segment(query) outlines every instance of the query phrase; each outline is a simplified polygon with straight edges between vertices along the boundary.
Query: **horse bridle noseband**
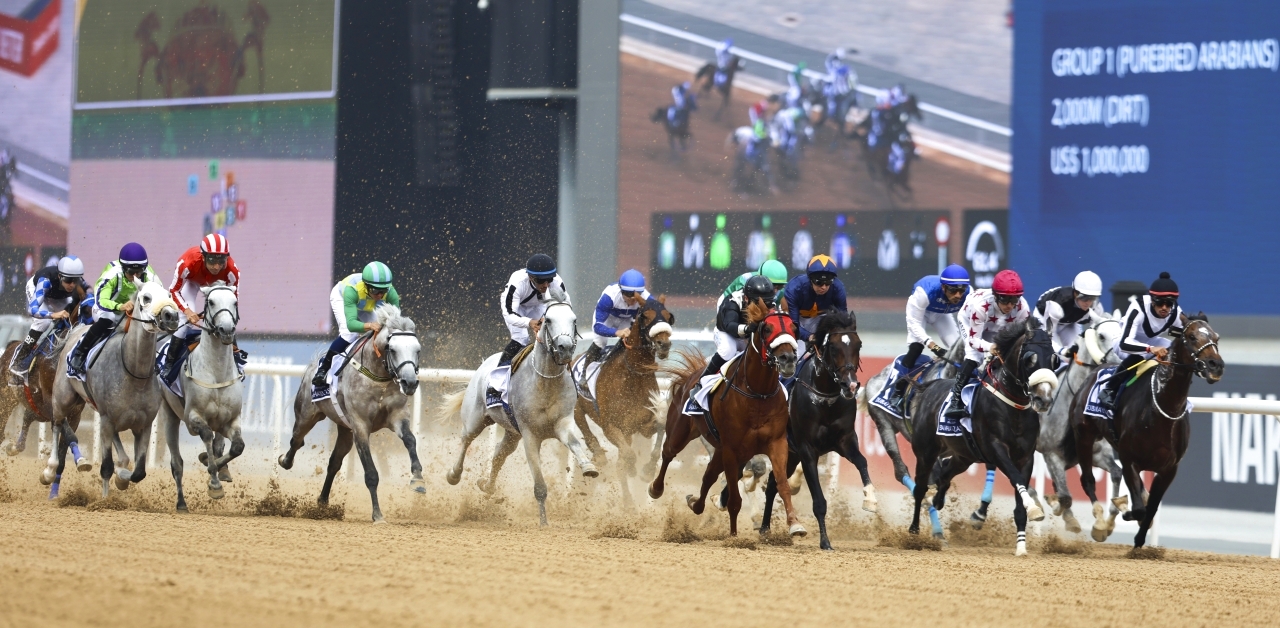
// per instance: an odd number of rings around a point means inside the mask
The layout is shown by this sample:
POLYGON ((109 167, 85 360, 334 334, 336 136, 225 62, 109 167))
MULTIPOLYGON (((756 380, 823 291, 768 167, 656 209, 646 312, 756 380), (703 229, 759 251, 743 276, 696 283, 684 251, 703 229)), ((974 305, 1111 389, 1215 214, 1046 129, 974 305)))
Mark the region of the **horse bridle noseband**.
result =
POLYGON ((569 304, 561 301, 557 301, 548 305, 544 311, 542 319, 543 323, 539 327, 538 335, 534 342, 541 342, 546 349, 552 356, 552 361, 561 367, 561 372, 551 375, 544 374, 534 366, 534 372, 545 379, 554 379, 562 376, 569 367, 568 362, 564 363, 558 362, 555 358, 555 352, 551 342, 561 337, 567 337, 576 344, 579 337, 576 326, 576 319, 575 321, 574 328, 571 333, 561 333, 554 336, 547 336, 547 332, 544 331, 546 316, 546 310, 550 310, 551 307, 560 306, 572 307, 569 304))
MULTIPOLYGON (((1160 377, 1152 376, 1150 385, 1153 405, 1159 414, 1172 421, 1176 421, 1185 417, 1189 411, 1189 404, 1184 400, 1182 412, 1176 416, 1172 416, 1164 411, 1160 406, 1157 397, 1166 382, 1172 374, 1172 369, 1179 368, 1191 368, 1194 375, 1204 378, 1204 373, 1208 366, 1206 362, 1199 357, 1205 350, 1211 347, 1217 350, 1218 346, 1216 341, 1211 340, 1192 351, 1193 363, 1179 363, 1172 361, 1172 355, 1168 361, 1158 361, 1162 367, 1169 366, 1168 376, 1160 377)), ((1194 320, 1188 327, 1177 334, 1177 342, 1187 345, 1185 339, 1187 331, 1191 326, 1204 321, 1194 320)))
MULTIPOLYGON (((734 371, 726 380, 729 388, 751 399, 765 399, 772 398, 783 388, 781 382, 775 379, 775 385, 772 391, 767 394, 757 393, 751 389, 749 381, 743 383, 745 390, 736 386, 734 382, 737 373, 746 357, 745 352, 740 360, 735 362, 734 371)), ((748 343, 754 349, 756 336, 761 336, 761 347, 757 350, 760 354, 764 365, 772 369, 776 369, 776 358, 773 354, 772 348, 765 345, 762 337, 758 329, 751 333, 748 343), (766 349, 768 357, 766 358, 766 349)), ((777 310, 773 310, 757 323, 763 325, 772 317, 786 318, 785 314, 777 310)), ((784 324, 783 330, 787 329, 784 324)))
POLYGON ((228 286, 213 286, 206 295, 206 308, 201 315, 203 325, 197 325, 203 331, 207 331, 211 333, 216 333, 213 328, 216 323, 216 319, 219 314, 226 312, 232 316, 232 320, 233 326, 237 326, 240 318, 238 312, 238 300, 234 307, 225 307, 216 309, 211 312, 208 308, 208 296, 213 293, 221 290, 230 291, 236 295, 236 290, 228 286))
MULTIPOLYGON (((833 403, 835 398, 843 395, 843 391, 848 389, 841 385, 841 376, 847 372, 851 371, 855 373, 854 380, 857 384, 856 374, 860 369, 860 357, 852 364, 846 364, 836 369, 830 368, 826 365, 827 361, 823 356, 830 347, 830 338, 832 334, 849 332, 832 331, 827 334, 814 352, 813 361, 816 369, 828 374, 839 390, 835 394, 830 394, 819 392, 812 386, 799 379, 796 380, 812 394, 824 400, 831 400, 826 403, 833 403)), ((856 329, 852 332, 856 334, 856 329)))

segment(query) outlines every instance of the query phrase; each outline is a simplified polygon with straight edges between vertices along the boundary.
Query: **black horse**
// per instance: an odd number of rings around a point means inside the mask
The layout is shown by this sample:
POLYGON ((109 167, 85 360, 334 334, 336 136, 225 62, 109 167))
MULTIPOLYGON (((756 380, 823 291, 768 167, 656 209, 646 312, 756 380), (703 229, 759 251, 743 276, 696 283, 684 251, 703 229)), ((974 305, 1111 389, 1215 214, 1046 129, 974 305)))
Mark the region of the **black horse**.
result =
MULTIPOLYGON (((1193 376, 1200 376, 1212 385, 1221 379, 1226 366, 1216 346, 1220 336, 1211 329, 1205 314, 1183 318, 1184 328, 1171 345, 1168 360, 1138 376, 1126 389, 1130 391, 1115 402, 1113 425, 1109 427, 1104 420, 1083 415, 1090 386, 1084 386, 1077 394, 1072 408, 1071 419, 1080 467, 1082 487, 1094 505, 1095 518, 1101 521, 1102 506, 1097 502, 1095 480, 1092 473, 1093 443, 1102 437, 1111 443, 1120 461, 1122 472, 1135 505, 1123 515, 1124 520, 1139 521, 1139 530, 1134 539, 1134 547, 1142 547, 1164 494, 1176 476, 1179 464, 1189 447, 1190 425, 1185 419, 1188 412, 1187 400, 1193 376), (1144 490, 1141 471, 1155 472, 1149 494, 1144 490)), ((1095 381, 1096 373, 1086 381, 1095 381)))
POLYGON ((721 105, 713 115, 713 119, 717 121, 730 102, 732 94, 732 88, 736 72, 745 67, 745 62, 736 55, 732 55, 728 67, 722 70, 718 68, 715 62, 708 62, 695 73, 694 84, 700 86, 700 93, 707 94, 714 88, 722 95, 721 105))
POLYGON ((671 156, 675 160, 680 154, 688 149, 688 142, 691 136, 690 125, 691 112, 694 107, 678 107, 674 105, 657 107, 650 117, 652 123, 662 123, 667 135, 671 156))
POLYGON ((908 197, 912 194, 909 171, 912 161, 917 158, 915 141, 908 128, 908 122, 913 119, 922 121, 923 117, 917 97, 913 93, 892 107, 873 109, 854 130, 854 135, 860 138, 869 174, 874 178, 883 180, 891 194, 908 197))
MULTIPOLYGON (((969 406, 972 426, 971 435, 941 436, 936 434, 938 416, 952 384, 942 379, 929 383, 913 401, 911 410, 913 430, 912 447, 917 459, 914 514, 909 532, 919 533, 920 507, 929 489, 929 483, 920 479, 930 476, 940 455, 949 454, 950 459, 937 467, 937 491, 932 504, 941 511, 952 479, 977 461, 993 464, 1009 479, 1015 490, 1015 521, 1018 533, 1015 555, 1026 555, 1025 529, 1028 519, 1039 521, 1045 514, 1032 499, 1026 487, 1031 474, 1039 428, 1039 416, 1051 403, 1058 383, 1053 371, 1058 362, 1049 337, 1034 319, 1002 329, 994 339, 995 351, 969 406)), ((940 536, 941 530, 935 527, 935 536, 940 536)))
MULTIPOLYGON (((864 493, 863 509, 872 512, 877 512, 877 502, 869 474, 867 460, 861 452, 855 427, 858 406, 856 400, 859 384, 857 380, 862 342, 857 332, 855 316, 851 313, 829 310, 822 317, 813 336, 812 357, 799 371, 789 404, 790 417, 788 428, 789 453, 787 467, 788 477, 800 463, 812 497, 814 514, 819 524, 821 549, 832 550, 825 523, 827 504, 818 474, 818 457, 835 451, 855 465, 860 474, 864 493)), ((777 492, 776 482, 771 475, 767 485, 761 534, 766 534, 770 527, 774 496, 777 492)))

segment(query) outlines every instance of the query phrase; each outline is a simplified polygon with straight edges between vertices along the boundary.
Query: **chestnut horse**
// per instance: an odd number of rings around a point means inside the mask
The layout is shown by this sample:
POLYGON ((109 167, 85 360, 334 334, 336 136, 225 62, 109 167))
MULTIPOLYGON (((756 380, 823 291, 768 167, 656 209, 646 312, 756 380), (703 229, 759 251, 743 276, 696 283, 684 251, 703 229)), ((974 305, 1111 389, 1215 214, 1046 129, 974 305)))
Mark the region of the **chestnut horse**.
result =
POLYGON ((663 494, 665 475, 669 464, 691 441, 701 436, 715 448, 705 472, 698 497, 687 496, 686 501, 696 515, 703 512, 708 491, 722 472, 727 476, 731 535, 737 535, 737 517, 743 502, 737 486, 743 464, 759 453, 768 455, 784 504, 790 533, 796 537, 806 534, 795 513, 785 470, 788 453, 787 431, 788 419, 787 397, 778 378, 794 376, 797 361, 794 323, 784 312, 769 308, 758 299, 746 308, 747 324, 752 328, 745 351, 730 365, 726 382, 708 396, 706 415, 692 416, 683 413, 689 392, 698 380, 704 366, 701 355, 682 353, 686 366, 675 371, 679 377, 672 390, 659 472, 649 489, 649 496, 657 500, 663 494))
MULTIPOLYGON (((669 356, 674 315, 664 307, 664 297, 648 298, 638 310, 630 329, 630 337, 606 356, 600 365, 594 400, 579 393, 574 409, 574 419, 587 445, 600 460, 605 460, 605 451, 587 424, 588 415, 601 428, 606 439, 618 449, 619 479, 623 498, 628 505, 633 503, 628 482, 635 474, 636 454, 632 446, 633 436, 652 438, 660 428, 661 415, 655 409, 661 396, 657 378, 658 360, 665 360, 669 356)), ((652 473, 660 447, 653 445, 646 474, 652 473)))
MULTIPOLYGON (((1123 515, 1124 520, 1139 521, 1139 530, 1134 539, 1134 547, 1142 547, 1163 495, 1176 476, 1179 464, 1189 447, 1190 425, 1185 419, 1190 409, 1187 400, 1193 376, 1201 376, 1212 385, 1221 379, 1226 366, 1216 347, 1219 337, 1208 324, 1207 317, 1201 314, 1183 319, 1185 327, 1169 347, 1169 360, 1139 376, 1126 389, 1133 391, 1116 400, 1111 430, 1102 419, 1083 415, 1091 386, 1085 386, 1076 394, 1071 413, 1083 489, 1093 504, 1095 519, 1105 525, 1102 505, 1097 501, 1092 465, 1093 446, 1096 440, 1105 438, 1116 451, 1134 507, 1123 515), (1141 471, 1153 471, 1155 475, 1146 499, 1141 476, 1141 471)), ((1095 523, 1094 540, 1105 540, 1107 531, 1095 523)), ((1092 383, 1096 378, 1096 370, 1086 381, 1092 383)))

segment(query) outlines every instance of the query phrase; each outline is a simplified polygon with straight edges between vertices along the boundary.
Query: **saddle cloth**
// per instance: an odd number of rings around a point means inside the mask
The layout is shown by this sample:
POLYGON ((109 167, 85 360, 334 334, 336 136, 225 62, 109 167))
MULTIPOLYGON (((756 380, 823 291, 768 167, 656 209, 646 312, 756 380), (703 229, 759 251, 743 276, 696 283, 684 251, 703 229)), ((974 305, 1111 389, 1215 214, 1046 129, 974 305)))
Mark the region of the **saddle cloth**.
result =
MULTIPOLYGON (((1104 386, 1114 377, 1117 366, 1110 366, 1102 369, 1098 372, 1088 395, 1084 411, 1085 415, 1108 420, 1113 419, 1111 410, 1104 407, 1099 401, 1099 396, 1104 386)), ((1123 390, 1117 392, 1116 401, 1123 390)))
MULTIPOLYGON (((949 394, 939 410, 936 434, 942 436, 961 436, 965 431, 972 432, 972 423, 971 418, 968 414, 958 419, 947 418, 946 413, 951 403, 951 398, 949 394)), ((971 407, 975 391, 978 383, 974 382, 967 385, 961 390, 961 399, 966 408, 971 407)))
POLYGON ((318 386, 312 386, 312 401, 317 403, 323 400, 331 398, 332 392, 336 387, 339 380, 339 374, 349 357, 344 353, 334 355, 327 375, 325 384, 318 386))
POLYGON ((499 393, 501 403, 489 403, 486 407, 496 407, 500 405, 510 406, 510 400, 508 394, 510 376, 518 370, 533 349, 535 344, 531 343, 518 352, 513 358, 510 364, 495 367, 489 374, 488 386, 499 393))
MULTIPOLYGON (((167 356, 167 350, 173 339, 170 337, 159 343, 156 359, 156 368, 158 373, 164 373, 168 367, 167 356)), ((179 370, 179 375, 175 376, 172 383, 167 382, 164 378, 160 378, 161 383, 171 392, 180 398, 184 398, 182 379, 179 370)), ((177 360, 177 368, 183 369, 193 350, 183 351, 177 360)), ((235 362, 238 376, 243 380, 244 374, 244 366, 237 358, 235 362)))
MULTIPOLYGON (((95 363, 98 356, 108 340, 118 333, 118 327, 88 350, 85 362, 85 373, 95 363)), ((85 378, 84 374, 74 373, 70 366, 70 359, 84 338, 84 334, 81 334, 71 352, 68 352, 66 363, 66 373, 68 377, 75 379, 81 382, 85 382, 85 378)))
MULTIPOLYGON (((592 363, 587 369, 587 375, 586 388, 589 393, 591 398, 596 398, 596 384, 604 359, 592 363)), ((579 394, 582 393, 579 383, 582 379, 584 358, 585 356, 580 356, 573 364, 571 368, 571 375, 576 387, 579 387, 579 394)))
MULTIPOLYGON (((906 417, 894 410, 889 402, 896 380, 903 376, 916 376, 920 370, 932 363, 932 359, 922 356, 918 357, 915 364, 908 370, 903 363, 906 354, 897 356, 894 362, 894 369, 889 372, 889 376, 880 392, 871 400, 871 404, 895 418, 905 419, 906 417)), ((907 408, 909 404, 903 403, 903 409, 907 408)), ((908 391, 908 395, 914 394, 908 391)))
MULTIPOLYGON (((710 395, 721 387, 725 383, 733 365, 744 354, 740 352, 727 362, 717 373, 705 376, 700 379, 701 386, 697 393, 690 397, 683 413, 692 415, 703 414, 709 407, 709 401, 710 395)), ((781 388, 784 400, 789 400, 790 390, 783 384, 781 388)), ((780 379, 780 385, 784 382, 780 379)))

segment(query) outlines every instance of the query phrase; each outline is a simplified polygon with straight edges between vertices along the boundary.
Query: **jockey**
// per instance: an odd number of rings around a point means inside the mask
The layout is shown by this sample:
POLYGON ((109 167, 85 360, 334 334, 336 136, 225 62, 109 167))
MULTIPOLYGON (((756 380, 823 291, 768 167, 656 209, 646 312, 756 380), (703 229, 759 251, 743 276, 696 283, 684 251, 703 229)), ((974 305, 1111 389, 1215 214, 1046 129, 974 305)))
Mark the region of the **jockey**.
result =
POLYGON ((692 90, 692 86, 690 82, 686 81, 673 87, 671 91, 675 109, 692 111, 697 109, 696 96, 692 90))
POLYGON ((980 362, 989 359, 993 346, 991 342, 1004 327, 1021 323, 1029 317, 1030 309, 1023 296, 1023 284, 1017 273, 1011 270, 1001 270, 995 277, 991 289, 982 289, 974 291, 966 298, 959 317, 961 332, 966 342, 964 362, 956 378, 951 394, 950 407, 945 415, 949 418, 959 418, 966 413, 960 394, 980 362))
POLYGON ((201 315, 193 309, 200 288, 221 281, 233 288, 237 287, 241 274, 229 252, 228 240, 223 235, 214 233, 205 236, 197 247, 191 247, 178 259, 172 283, 169 288, 170 295, 187 320, 174 334, 166 352, 167 371, 163 376, 166 381, 172 382, 177 374, 177 364, 190 339, 199 335, 201 330, 199 326, 201 315))
POLYGON ((624 342, 631 334, 630 325, 642 304, 650 298, 650 294, 645 288, 645 279, 642 273, 635 269, 630 269, 622 274, 618 282, 606 287, 596 305, 593 328, 596 338, 588 348, 583 361, 581 387, 586 388, 587 367, 594 362, 600 360, 610 337, 615 337, 624 342))
POLYGON ((805 91, 804 80, 804 72, 808 64, 804 61, 800 61, 793 70, 787 76, 789 88, 786 93, 785 100, 785 105, 787 108, 794 107, 799 107, 804 108, 802 102, 805 91))
POLYGON ((1168 272, 1162 272, 1151 285, 1148 294, 1133 302, 1124 316, 1124 330, 1118 345, 1118 354, 1124 356, 1123 361, 1099 394, 1099 403, 1109 409, 1113 408, 1120 381, 1124 379, 1121 374, 1147 358, 1166 359, 1171 341, 1165 336, 1180 333, 1184 326, 1182 319, 1183 312, 1178 304, 1179 292, 1178 287, 1168 272))
POLYGON ((400 301, 398 293, 392 284, 392 272, 383 262, 374 261, 368 263, 360 273, 352 274, 338 282, 330 292, 330 303, 335 319, 338 335, 331 343, 321 360, 311 381, 314 386, 325 386, 333 357, 343 352, 364 332, 377 333, 381 328, 376 319, 375 310, 382 302, 399 307, 400 301))
POLYGON ((78 287, 83 290, 87 299, 89 291, 83 281, 84 267, 80 258, 67 256, 60 259, 56 266, 47 266, 37 271, 26 283, 26 292, 29 313, 33 320, 27 335, 15 352, 11 361, 10 371, 13 383, 25 383, 37 342, 42 334, 58 320, 67 320, 70 326, 76 324, 78 305, 73 307, 78 287))
POLYGON ((761 299, 771 310, 776 304, 777 290, 767 276, 756 275, 747 279, 743 287, 721 301, 718 307, 714 337, 717 352, 710 358, 702 375, 691 390, 688 397, 691 403, 691 408, 696 408, 696 404, 692 404, 695 395, 701 387, 701 378, 716 373, 730 360, 744 351, 747 339, 754 329, 753 325, 747 324, 745 310, 749 304, 761 299))
POLYGON ((741 291, 750 278, 759 275, 763 275, 768 278, 773 285, 776 292, 784 290, 788 282, 786 265, 777 260, 766 260, 757 271, 749 271, 740 275, 729 284, 722 293, 717 302, 717 306, 735 293, 741 291))
POLYGON ((752 128, 758 123, 768 124, 774 114, 778 109, 782 99, 778 94, 771 94, 765 99, 760 100, 751 106, 748 111, 749 119, 752 128))
MULTIPOLYGON (((570 301, 562 279, 558 276, 555 262, 549 255, 535 254, 527 260, 525 268, 514 271, 499 296, 500 308, 511 339, 503 349, 497 367, 509 365, 516 354, 536 339, 547 305, 549 289, 554 285, 565 295, 565 303, 570 301)), ((498 403, 499 393, 490 386, 486 391, 486 404, 491 405, 498 403)))
POLYGON ((137 290, 134 280, 144 283, 150 282, 160 284, 157 274, 149 265, 145 249, 138 243, 130 242, 121 249, 117 260, 110 262, 104 269, 97 281, 94 294, 93 324, 83 335, 70 357, 70 369, 77 374, 83 374, 88 351, 96 344, 111 333, 123 317, 132 315, 133 307, 132 299, 137 290))
MULTIPOLYGON (((916 283, 906 305, 906 324, 908 332, 908 349, 902 360, 900 373, 904 374, 912 369, 925 347, 941 358, 948 348, 955 343, 959 336, 955 318, 970 290, 970 276, 963 266, 952 264, 944 269, 940 275, 927 275, 916 283), (937 334, 943 342, 943 346, 938 345, 929 336, 930 330, 937 334)), ((909 380, 903 376, 896 380, 888 401, 893 407, 898 409, 904 397, 909 380)))
POLYGON ((1102 282, 1098 275, 1090 271, 1083 271, 1076 276, 1071 286, 1063 286, 1046 291, 1039 298, 1034 312, 1051 338, 1054 350, 1065 357, 1075 352, 1076 341, 1084 327, 1107 317, 1098 300, 1102 292, 1102 282))
POLYGON ((715 47, 716 68, 717 72, 727 72, 732 64, 734 55, 731 51, 734 43, 731 38, 727 38, 715 47))
POLYGON ((847 312, 847 295, 843 284, 837 277, 837 265, 831 257, 823 254, 813 256, 808 263, 806 275, 798 275, 790 280, 785 286, 785 297, 788 308, 788 314, 797 327, 800 352, 802 355, 806 346, 816 329, 819 321, 826 312, 831 309, 847 312))

